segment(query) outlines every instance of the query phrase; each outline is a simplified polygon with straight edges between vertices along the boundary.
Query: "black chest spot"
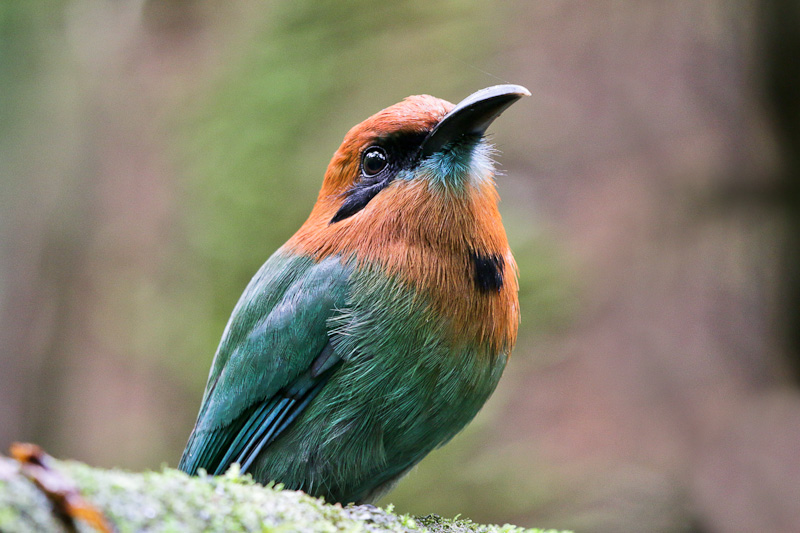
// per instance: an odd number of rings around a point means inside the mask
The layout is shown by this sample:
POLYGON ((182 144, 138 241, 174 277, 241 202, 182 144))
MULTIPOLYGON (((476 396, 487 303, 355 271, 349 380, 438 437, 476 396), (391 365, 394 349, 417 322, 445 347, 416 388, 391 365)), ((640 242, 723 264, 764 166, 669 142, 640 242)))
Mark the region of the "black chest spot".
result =
POLYGON ((472 251, 471 256, 474 267, 474 278, 477 289, 482 292, 499 291, 503 287, 504 277, 504 261, 501 255, 481 255, 472 251))

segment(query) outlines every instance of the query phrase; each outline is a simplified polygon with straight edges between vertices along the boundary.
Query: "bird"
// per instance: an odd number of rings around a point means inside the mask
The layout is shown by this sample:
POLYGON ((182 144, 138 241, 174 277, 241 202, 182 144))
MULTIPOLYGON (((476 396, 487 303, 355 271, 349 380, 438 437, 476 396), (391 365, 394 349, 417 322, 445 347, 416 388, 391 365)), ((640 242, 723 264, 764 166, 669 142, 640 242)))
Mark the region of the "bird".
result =
POLYGON ((456 104, 428 95, 414 95, 386 108, 350 129, 329 163, 315 205, 300 229, 263 264, 244 290, 226 326, 212 364, 197 420, 180 461, 179 469, 189 474, 223 475, 234 463, 260 483, 274 482, 333 503, 373 503, 430 452, 446 443, 471 421, 496 388, 514 346, 519 325, 518 272, 499 213, 495 174, 496 150, 485 134, 490 124, 512 104, 531 92, 519 85, 504 84, 481 89, 456 104))

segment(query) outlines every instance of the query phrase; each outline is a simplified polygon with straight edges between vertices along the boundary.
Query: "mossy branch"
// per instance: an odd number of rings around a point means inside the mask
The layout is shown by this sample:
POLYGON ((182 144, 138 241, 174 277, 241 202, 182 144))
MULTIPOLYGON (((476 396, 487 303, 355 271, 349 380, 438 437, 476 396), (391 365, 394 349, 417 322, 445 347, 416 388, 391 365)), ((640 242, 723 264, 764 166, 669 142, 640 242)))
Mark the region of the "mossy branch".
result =
MULTIPOLYGON (((253 482, 250 476, 242 476, 234 469, 219 477, 190 477, 181 472, 166 468, 160 472, 135 473, 94 468, 75 462, 49 460, 46 469, 68 485, 72 484, 83 499, 102 513, 115 532, 190 532, 209 531, 232 532, 315 532, 409 532, 428 531, 436 533, 502 532, 529 533, 543 532, 508 525, 490 526, 475 524, 468 520, 448 520, 436 516, 416 517, 394 514, 391 509, 384 510, 371 506, 348 506, 332 505, 299 492, 283 490, 278 487, 265 487, 253 482)), ((73 520, 66 516, 47 488, 18 462, 8 458, 0 457, 0 532, 44 531, 93 531, 94 527, 79 517, 73 520)))

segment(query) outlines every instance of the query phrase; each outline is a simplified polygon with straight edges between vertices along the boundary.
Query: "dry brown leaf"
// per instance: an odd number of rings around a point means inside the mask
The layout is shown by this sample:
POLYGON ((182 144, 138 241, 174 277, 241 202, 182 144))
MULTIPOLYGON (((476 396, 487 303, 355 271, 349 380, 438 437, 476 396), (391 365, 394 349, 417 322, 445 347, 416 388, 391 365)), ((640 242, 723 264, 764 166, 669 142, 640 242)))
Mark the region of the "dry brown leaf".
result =
POLYGON ((74 520, 79 519, 89 524, 96 530, 102 533, 112 533, 112 528, 109 522, 102 512, 89 503, 80 493, 75 482, 53 467, 52 458, 37 445, 28 443, 13 443, 10 450, 11 456, 21 463, 21 472, 37 486, 47 497, 53 505, 54 512, 70 531, 76 530, 74 520))

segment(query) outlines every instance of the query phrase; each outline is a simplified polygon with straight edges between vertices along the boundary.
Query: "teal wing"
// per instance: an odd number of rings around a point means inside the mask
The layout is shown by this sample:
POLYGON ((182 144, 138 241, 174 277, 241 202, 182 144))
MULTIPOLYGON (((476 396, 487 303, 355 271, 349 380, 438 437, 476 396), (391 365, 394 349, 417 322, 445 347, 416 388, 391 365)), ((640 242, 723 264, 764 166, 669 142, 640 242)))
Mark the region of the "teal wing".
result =
POLYGON ((347 298, 350 270, 337 258, 330 258, 317 263, 308 258, 290 255, 279 250, 262 267, 250 283, 233 311, 213 363, 198 419, 178 467, 191 475, 201 468, 212 474, 220 474, 236 461, 246 471, 260 451, 276 439, 304 410, 324 386, 340 361, 329 340, 328 320, 347 298))

